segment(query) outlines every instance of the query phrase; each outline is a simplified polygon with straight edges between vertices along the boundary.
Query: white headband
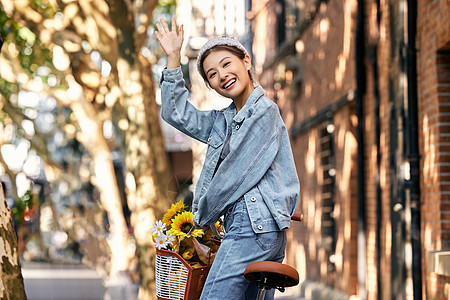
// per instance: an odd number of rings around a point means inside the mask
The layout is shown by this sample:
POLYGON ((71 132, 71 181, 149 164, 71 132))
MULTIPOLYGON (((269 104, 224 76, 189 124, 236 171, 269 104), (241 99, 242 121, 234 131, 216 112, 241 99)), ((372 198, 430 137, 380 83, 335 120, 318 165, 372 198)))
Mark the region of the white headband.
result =
POLYGON ((222 37, 212 39, 205 43, 205 44, 200 50, 198 54, 197 61, 197 68, 200 74, 201 74, 201 68, 200 64, 202 57, 205 53, 207 51, 211 49, 216 46, 225 45, 234 47, 242 51, 245 55, 249 55, 248 52, 242 44, 238 41, 234 39, 229 37, 224 36, 222 37))

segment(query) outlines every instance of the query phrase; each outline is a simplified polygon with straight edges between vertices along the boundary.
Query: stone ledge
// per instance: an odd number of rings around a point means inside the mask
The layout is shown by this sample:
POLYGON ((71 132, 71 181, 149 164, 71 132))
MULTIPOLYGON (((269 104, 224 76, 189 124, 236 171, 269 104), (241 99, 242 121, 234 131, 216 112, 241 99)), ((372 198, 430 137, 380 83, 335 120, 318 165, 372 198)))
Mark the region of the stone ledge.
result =
POLYGON ((450 278, 450 250, 441 250, 439 251, 429 251, 427 257, 427 270, 430 272, 436 273, 436 274, 444 276, 449 276, 450 278))

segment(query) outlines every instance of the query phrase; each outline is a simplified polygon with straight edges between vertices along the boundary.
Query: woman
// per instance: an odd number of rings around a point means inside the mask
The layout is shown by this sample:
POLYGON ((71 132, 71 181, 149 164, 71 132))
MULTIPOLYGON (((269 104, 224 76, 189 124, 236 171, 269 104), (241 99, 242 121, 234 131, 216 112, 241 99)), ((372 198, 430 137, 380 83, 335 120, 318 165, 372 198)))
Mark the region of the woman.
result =
MULTIPOLYGON (((207 278, 201 299, 255 299, 257 292, 256 286, 245 279, 243 275, 246 267, 250 262, 266 260, 281 262, 284 257, 286 242, 285 229, 289 228, 291 216, 294 212, 299 196, 299 183, 287 131, 275 103, 266 97, 261 87, 254 87, 251 72, 251 60, 244 46, 232 38, 224 37, 213 39, 207 42, 199 52, 197 62, 198 69, 206 84, 222 96, 230 98, 233 102, 230 106, 222 110, 200 111, 187 101, 188 96, 180 66, 180 52, 183 41, 183 24, 178 30, 173 17, 171 30, 162 18, 155 35, 167 56, 167 67, 163 72, 161 81, 162 97, 161 113, 164 120, 179 130, 200 141, 208 144, 208 149, 202 171, 198 181, 192 207, 194 215, 194 222, 200 228, 214 223, 223 215, 225 234, 207 278)), ((274 290, 266 294, 266 299, 273 299, 274 290)))

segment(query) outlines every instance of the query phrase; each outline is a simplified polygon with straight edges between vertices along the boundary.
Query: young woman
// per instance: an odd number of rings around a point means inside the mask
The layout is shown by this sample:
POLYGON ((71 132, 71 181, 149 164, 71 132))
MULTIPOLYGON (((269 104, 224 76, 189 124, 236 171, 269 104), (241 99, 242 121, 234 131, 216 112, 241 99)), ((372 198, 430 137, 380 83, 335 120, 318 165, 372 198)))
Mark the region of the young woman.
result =
MULTIPOLYGON (((223 215, 225 234, 206 281, 201 299, 255 299, 257 292, 256 286, 248 282, 243 276, 246 266, 253 261, 267 260, 281 262, 284 257, 286 242, 285 229, 289 228, 291 216, 294 212, 299 196, 299 183, 287 131, 275 103, 266 97, 261 87, 254 87, 251 72, 251 59, 243 45, 232 38, 222 37, 210 40, 199 51, 197 65, 199 71, 208 86, 221 95, 229 98, 233 101, 230 106, 222 110, 200 111, 187 101, 188 94, 180 67, 180 52, 183 41, 183 24, 178 30, 173 17, 171 30, 162 18, 155 34, 167 56, 167 68, 163 71, 161 80, 162 98, 162 108, 161 113, 164 120, 182 132, 208 145, 206 157, 193 200, 194 223, 200 227, 215 223, 223 215)), ((266 299, 273 299, 274 290, 266 295, 266 299)))

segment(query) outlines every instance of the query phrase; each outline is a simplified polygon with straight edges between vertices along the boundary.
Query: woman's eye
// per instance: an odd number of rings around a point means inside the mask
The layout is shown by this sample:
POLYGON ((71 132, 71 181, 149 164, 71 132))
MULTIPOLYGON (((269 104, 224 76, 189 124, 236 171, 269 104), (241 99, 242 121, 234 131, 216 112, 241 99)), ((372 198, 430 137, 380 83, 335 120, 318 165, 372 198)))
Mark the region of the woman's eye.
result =
POLYGON ((231 62, 226 62, 224 65, 224 67, 227 67, 230 63, 231 62))
POLYGON ((210 73, 209 77, 210 79, 214 77, 216 73, 214 72, 212 73, 210 73))

